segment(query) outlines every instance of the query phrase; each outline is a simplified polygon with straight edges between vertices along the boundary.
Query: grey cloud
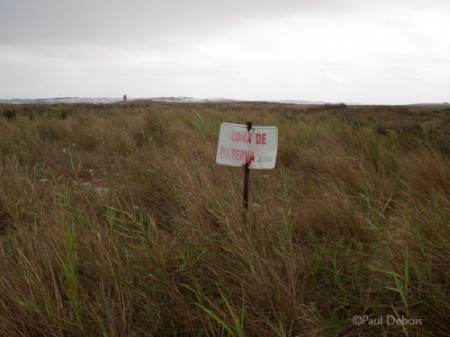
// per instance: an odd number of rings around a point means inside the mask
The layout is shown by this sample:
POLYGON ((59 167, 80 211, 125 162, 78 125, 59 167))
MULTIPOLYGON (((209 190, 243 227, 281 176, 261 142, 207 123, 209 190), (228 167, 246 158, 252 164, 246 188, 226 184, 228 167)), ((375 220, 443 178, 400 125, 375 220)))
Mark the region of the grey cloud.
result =
POLYGON ((61 95, 98 96, 119 95, 123 92, 137 96, 189 95, 202 97, 213 96, 262 99, 277 98, 327 99, 370 102, 372 95, 380 102, 384 94, 392 96, 392 102, 398 94, 395 88, 405 87, 403 101, 408 102, 407 92, 419 92, 422 87, 433 87, 433 96, 423 96, 422 101, 447 96, 450 45, 445 35, 449 25, 445 15, 450 9, 450 0, 379 0, 371 2, 356 0, 234 0, 225 1, 187 0, 90 0, 69 1, 63 0, 0 0, 0 78, 11 79, 0 90, 0 97, 32 97, 61 95))
POLYGON ((0 3, 0 44, 46 44, 69 43, 76 41, 84 41, 101 44, 120 43, 159 45, 167 44, 172 39, 179 40, 189 36, 201 34, 207 35, 214 31, 228 28, 250 18, 272 18, 301 11, 305 12, 317 10, 337 10, 343 6, 340 0, 303 1, 293 0, 278 1, 238 0, 220 1, 194 0, 188 1, 184 0, 172 1, 154 0, 110 1, 100 0, 84 1, 44 0, 40 1, 4 0, 0 3))
POLYGON ((0 5, 0 44, 6 45, 35 44, 68 44, 81 41, 88 43, 105 44, 143 45, 160 47, 199 36, 207 36, 221 30, 226 30, 244 21, 254 19, 265 19, 272 20, 278 17, 299 13, 327 12, 331 17, 337 13, 353 13, 360 16, 362 11, 373 12, 382 17, 384 12, 388 12, 393 8, 409 8, 425 6, 429 8, 450 9, 450 2, 445 0, 378 0, 372 4, 357 0, 233 0, 224 1, 204 0, 89 0, 70 1, 64 0, 1 0, 0 5))

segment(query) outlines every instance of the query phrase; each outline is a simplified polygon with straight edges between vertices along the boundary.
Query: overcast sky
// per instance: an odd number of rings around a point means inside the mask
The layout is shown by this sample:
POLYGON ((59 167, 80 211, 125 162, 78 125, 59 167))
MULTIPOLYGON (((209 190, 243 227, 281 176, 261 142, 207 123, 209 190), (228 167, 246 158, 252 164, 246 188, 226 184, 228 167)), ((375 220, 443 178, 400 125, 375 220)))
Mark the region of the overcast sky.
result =
POLYGON ((225 1, 203 0, 0 0, 0 99, 74 96, 87 97, 119 97, 127 93, 129 97, 188 96, 202 98, 218 97, 255 100, 284 99, 317 100, 333 102, 357 102, 373 104, 395 104, 450 101, 450 0, 229 0, 225 1))

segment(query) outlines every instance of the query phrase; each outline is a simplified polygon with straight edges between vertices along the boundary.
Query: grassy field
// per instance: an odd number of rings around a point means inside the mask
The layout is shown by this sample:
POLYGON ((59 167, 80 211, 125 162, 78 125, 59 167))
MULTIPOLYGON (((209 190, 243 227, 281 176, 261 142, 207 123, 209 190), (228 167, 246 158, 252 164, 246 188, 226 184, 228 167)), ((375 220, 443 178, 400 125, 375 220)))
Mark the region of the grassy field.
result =
POLYGON ((139 103, 131 104, 46 106, 42 105, 0 106, 0 110, 8 112, 0 120, 0 336, 290 336, 450 336, 450 109, 390 107, 296 106, 258 103, 200 104, 139 103), (244 124, 250 120, 255 125, 276 125, 280 131, 277 168, 251 172, 250 211, 247 223, 242 218, 243 169, 216 165, 215 158, 220 123, 225 122, 244 124), (361 325, 355 315, 367 319, 361 325))

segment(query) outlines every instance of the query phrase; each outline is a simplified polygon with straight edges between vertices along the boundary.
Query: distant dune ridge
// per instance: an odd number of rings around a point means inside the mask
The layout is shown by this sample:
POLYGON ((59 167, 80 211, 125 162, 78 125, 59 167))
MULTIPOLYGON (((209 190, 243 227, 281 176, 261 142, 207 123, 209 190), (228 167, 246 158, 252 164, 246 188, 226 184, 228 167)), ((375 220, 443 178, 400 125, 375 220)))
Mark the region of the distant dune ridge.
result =
MULTIPOLYGON (((301 100, 297 99, 262 100, 249 100, 222 98, 199 98, 183 96, 165 96, 161 97, 141 97, 133 98, 127 97, 127 102, 139 102, 148 101, 172 103, 216 103, 239 102, 261 102, 287 104, 304 105, 340 104, 355 105, 374 105, 360 102, 340 102, 318 101, 301 100)), ((123 102, 123 97, 53 97, 51 98, 24 98, 0 99, 0 103, 7 104, 79 104, 83 103, 102 104, 107 104, 123 102)), ((445 102, 441 103, 416 103, 406 104, 404 105, 428 108, 440 108, 450 106, 449 102, 445 102)))

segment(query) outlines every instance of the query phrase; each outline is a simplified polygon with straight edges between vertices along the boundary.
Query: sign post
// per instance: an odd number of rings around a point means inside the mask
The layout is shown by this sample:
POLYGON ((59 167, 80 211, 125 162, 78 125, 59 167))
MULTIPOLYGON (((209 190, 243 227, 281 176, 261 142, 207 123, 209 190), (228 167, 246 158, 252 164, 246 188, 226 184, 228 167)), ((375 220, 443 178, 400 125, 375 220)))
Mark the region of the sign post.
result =
MULTIPOLYGON (((248 198, 249 182, 249 178, 250 172, 249 165, 251 158, 245 162, 244 171, 244 187, 243 198, 244 214, 244 218, 246 221, 246 217, 248 210, 248 198)), ((247 122, 247 130, 249 135, 252 129, 252 122, 247 122)))
POLYGON ((221 124, 216 160, 216 164, 238 167, 244 167, 244 191, 243 196, 244 216, 245 218, 248 209, 249 183, 249 179, 250 169, 272 169, 275 167, 278 144, 278 129, 273 126, 267 127, 253 126, 251 122, 247 122, 247 125, 243 125, 226 123, 221 124))

